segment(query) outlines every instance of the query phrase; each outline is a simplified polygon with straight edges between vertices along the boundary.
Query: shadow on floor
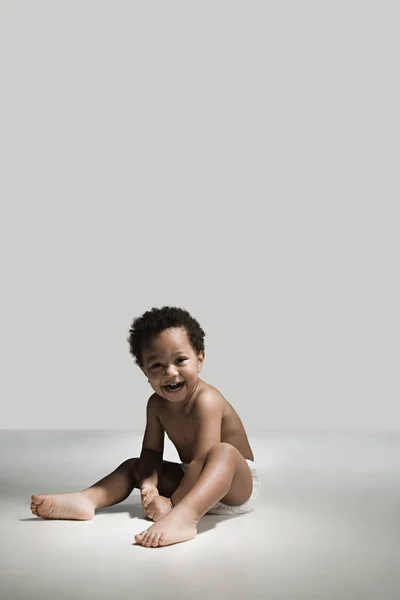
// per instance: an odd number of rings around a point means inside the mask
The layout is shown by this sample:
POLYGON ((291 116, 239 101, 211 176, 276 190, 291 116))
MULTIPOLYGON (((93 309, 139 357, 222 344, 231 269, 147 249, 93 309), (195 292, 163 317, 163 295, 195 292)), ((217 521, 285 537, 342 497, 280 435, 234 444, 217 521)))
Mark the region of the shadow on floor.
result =
MULTIPOLYGON (((141 504, 136 503, 132 504, 120 504, 95 510, 95 519, 97 515, 104 514, 129 513, 131 519, 137 518, 143 520, 148 521, 149 525, 154 524, 152 520, 145 516, 141 504)), ((225 521, 244 516, 242 513, 238 515, 205 515, 200 521, 197 528, 199 534, 212 529, 221 521, 225 521)), ((19 519, 20 522, 46 522, 54 519, 45 519, 40 517, 32 516, 34 517, 19 519)), ((72 522, 77 520, 70 519, 72 522)), ((63 519, 68 521, 69 519, 63 519)))

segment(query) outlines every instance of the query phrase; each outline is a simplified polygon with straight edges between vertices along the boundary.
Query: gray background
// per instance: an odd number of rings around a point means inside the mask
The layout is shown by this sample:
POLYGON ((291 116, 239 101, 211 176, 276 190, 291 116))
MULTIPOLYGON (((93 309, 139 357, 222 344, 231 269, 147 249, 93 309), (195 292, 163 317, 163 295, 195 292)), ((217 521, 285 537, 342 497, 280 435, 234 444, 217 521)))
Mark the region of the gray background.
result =
POLYGON ((1 428, 6 429, 143 429, 146 401, 151 392, 145 377, 133 363, 125 341, 132 319, 152 307, 168 304, 186 307, 207 331, 204 379, 217 387, 236 408, 249 431, 321 429, 398 430, 399 367, 399 152, 398 3, 390 2, 213 2, 0 2, 1 107, 0 121, 1 351, 1 428))
MULTIPOLYGON (((398 431, 400 307, 399 264, 399 3, 381 1, 169 2, 0 1, 0 481, 0 576, 5 600, 132 598, 132 589, 145 598, 280 598, 284 600, 396 600, 399 594, 400 441, 398 431), (145 419, 145 403, 152 390, 129 354, 126 339, 132 319, 153 306, 182 305, 198 319, 207 332, 204 378, 219 389, 238 411, 248 432, 263 488, 255 512, 235 518, 208 516, 200 521, 196 541, 152 551, 133 544, 134 535, 147 527, 137 489, 121 504, 98 510, 93 521, 81 522, 38 519, 29 510, 31 494, 79 491, 103 477, 128 457, 139 456, 145 419)), ((178 460, 172 444, 166 439, 165 460, 178 460)))

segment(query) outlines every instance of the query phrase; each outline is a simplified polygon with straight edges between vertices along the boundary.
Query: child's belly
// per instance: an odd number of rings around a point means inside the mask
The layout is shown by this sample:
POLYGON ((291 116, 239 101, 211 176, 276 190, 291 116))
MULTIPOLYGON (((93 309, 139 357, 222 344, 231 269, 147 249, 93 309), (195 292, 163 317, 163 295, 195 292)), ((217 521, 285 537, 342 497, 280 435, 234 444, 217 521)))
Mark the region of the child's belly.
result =
POLYGON ((188 463, 193 459, 193 440, 192 436, 186 435, 181 433, 175 432, 166 432, 168 437, 176 449, 180 458, 181 462, 188 463))

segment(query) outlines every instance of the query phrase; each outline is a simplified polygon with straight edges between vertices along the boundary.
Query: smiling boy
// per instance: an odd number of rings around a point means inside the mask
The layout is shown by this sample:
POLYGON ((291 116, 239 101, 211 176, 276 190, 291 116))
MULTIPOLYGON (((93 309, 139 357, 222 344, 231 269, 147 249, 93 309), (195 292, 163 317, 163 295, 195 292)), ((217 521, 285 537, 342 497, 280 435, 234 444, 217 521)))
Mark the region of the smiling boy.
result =
POLYGON ((193 539, 197 532, 196 524, 204 514, 239 514, 252 510, 252 502, 259 493, 260 483, 254 463, 254 457, 243 425, 237 413, 216 388, 199 378, 205 356, 204 347, 204 332, 197 321, 184 309, 174 307, 152 308, 133 321, 128 340, 131 354, 147 378, 154 392, 147 402, 147 418, 140 458, 129 458, 113 472, 87 489, 74 493, 32 496, 31 510, 33 514, 45 518, 89 520, 94 517, 95 509, 119 503, 129 496, 134 487, 140 489, 142 506, 146 515, 156 523, 135 536, 135 542, 147 547, 164 546, 193 539), (173 443, 182 462, 176 463, 163 460, 165 432, 173 443))

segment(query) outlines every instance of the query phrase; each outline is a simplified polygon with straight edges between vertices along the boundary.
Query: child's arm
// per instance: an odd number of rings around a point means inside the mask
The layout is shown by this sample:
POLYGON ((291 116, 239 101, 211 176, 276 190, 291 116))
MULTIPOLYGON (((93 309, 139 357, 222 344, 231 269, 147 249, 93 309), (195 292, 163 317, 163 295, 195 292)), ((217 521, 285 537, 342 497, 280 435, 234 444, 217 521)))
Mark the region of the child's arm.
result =
POLYGON ((150 483, 157 487, 162 468, 164 445, 164 431, 157 416, 157 398, 154 393, 150 398, 147 404, 146 414, 147 418, 146 427, 143 439, 142 448, 138 466, 140 478, 139 482, 140 488, 146 483, 150 483))
POLYGON ((216 393, 212 391, 208 391, 203 396, 198 398, 194 407, 195 438, 194 442, 193 459, 189 464, 186 472, 179 486, 171 497, 171 502, 174 507, 182 500, 195 484, 203 468, 208 453, 213 446, 221 441, 222 404, 220 399, 216 393))

